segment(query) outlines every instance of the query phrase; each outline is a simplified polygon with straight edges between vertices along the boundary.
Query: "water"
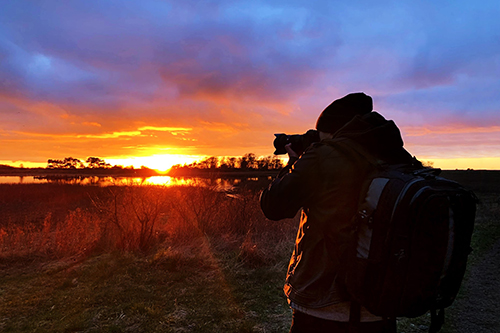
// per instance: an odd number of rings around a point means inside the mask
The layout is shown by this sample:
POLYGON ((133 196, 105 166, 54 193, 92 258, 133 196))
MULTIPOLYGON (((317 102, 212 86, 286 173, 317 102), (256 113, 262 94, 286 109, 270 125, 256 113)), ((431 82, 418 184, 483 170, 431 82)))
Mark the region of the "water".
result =
POLYGON ((132 184, 155 185, 175 185, 186 183, 182 180, 176 181, 171 178, 173 177, 163 176, 158 176, 145 178, 127 177, 113 177, 83 176, 59 177, 21 176, 0 176, 0 184, 35 184, 56 183, 60 184, 83 185, 109 186, 116 185, 128 185, 132 184))
POLYGON ((45 184, 49 183, 54 184, 70 185, 99 186, 103 187, 110 186, 145 185, 172 186, 213 186, 224 190, 233 188, 236 186, 252 184, 267 184, 273 177, 252 177, 230 178, 217 178, 185 177, 156 176, 148 177, 115 177, 107 176, 103 177, 95 176, 81 176, 59 177, 49 176, 45 177, 37 176, 0 176, 0 184, 45 184))

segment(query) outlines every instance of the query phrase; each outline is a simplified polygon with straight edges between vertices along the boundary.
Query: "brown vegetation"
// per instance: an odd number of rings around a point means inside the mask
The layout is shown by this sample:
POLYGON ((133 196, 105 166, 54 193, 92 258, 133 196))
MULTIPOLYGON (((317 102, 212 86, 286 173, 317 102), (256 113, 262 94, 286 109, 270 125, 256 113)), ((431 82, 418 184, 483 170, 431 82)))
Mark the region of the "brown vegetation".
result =
POLYGON ((290 253, 297 221, 288 220, 278 224, 267 221, 260 211, 257 192, 246 186, 227 193, 214 182, 202 186, 112 186, 108 187, 50 184, 36 184, 0 185, 0 297, 4 300, 0 308, 0 331, 19 332, 50 331, 112 332, 123 331, 146 332, 251 332, 256 327, 264 327, 262 331, 280 331, 289 325, 288 311, 280 289, 287 259, 290 253), (270 310, 268 304, 279 304, 270 310))
POLYGON ((0 225, 0 257, 5 259, 10 257, 59 258, 116 251, 148 252, 160 246, 184 245, 208 236, 217 242, 241 246, 242 258, 259 261, 255 256, 255 243, 259 241, 263 245, 270 240, 289 239, 294 227, 291 223, 278 224, 267 221, 260 211, 257 192, 247 189, 241 189, 236 193, 227 193, 215 186, 179 186, 169 187, 136 185, 103 187, 42 184, 3 185, 0 200, 3 219, 0 225))

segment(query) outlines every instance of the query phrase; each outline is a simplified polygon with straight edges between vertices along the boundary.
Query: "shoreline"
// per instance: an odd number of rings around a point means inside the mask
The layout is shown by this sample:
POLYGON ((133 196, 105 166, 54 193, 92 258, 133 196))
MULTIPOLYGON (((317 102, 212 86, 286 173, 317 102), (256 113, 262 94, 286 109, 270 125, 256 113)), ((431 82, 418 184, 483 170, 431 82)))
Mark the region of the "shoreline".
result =
POLYGON ((275 170, 235 171, 221 171, 211 170, 207 171, 179 172, 172 173, 146 169, 121 170, 105 169, 101 170, 89 169, 69 169, 67 170, 55 169, 0 169, 0 176, 22 177, 26 176, 41 177, 142 177, 165 176, 176 178, 201 177, 215 178, 250 177, 257 177, 276 176, 279 171, 275 170))

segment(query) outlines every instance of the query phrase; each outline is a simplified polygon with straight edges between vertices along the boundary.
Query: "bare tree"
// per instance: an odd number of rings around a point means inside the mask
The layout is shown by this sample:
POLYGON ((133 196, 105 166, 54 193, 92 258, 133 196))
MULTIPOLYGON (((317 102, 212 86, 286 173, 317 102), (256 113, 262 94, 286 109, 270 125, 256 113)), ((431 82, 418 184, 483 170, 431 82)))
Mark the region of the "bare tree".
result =
POLYGON ((111 166, 110 164, 105 162, 106 161, 102 159, 97 157, 88 157, 86 161, 87 164, 89 168, 111 168, 111 166))

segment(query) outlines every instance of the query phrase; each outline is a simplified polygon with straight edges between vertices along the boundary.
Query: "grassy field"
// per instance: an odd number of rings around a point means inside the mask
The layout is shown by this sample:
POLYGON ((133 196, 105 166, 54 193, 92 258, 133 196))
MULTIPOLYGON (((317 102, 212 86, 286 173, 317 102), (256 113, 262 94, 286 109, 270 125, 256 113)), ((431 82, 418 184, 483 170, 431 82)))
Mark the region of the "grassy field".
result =
POLYGON ((219 192, 216 188, 139 186, 101 187, 43 184, 0 185, 0 212, 2 219, 0 230, 0 332, 190 332, 277 332, 285 330, 289 323, 289 313, 281 288, 298 221, 288 220, 279 223, 268 223, 260 212, 257 192, 245 189, 230 195, 219 192))
MULTIPOLYGON (((257 192, 245 189, 228 196, 214 188, 135 186, 107 187, 40 184, 0 185, 0 328, 0 332, 288 332, 291 314, 281 290, 289 257, 291 253, 297 225, 297 219, 275 222, 267 221, 260 211, 257 192)), ((481 200, 478 211, 469 271, 480 263, 500 237, 500 172, 456 171, 443 174, 463 183, 473 189, 481 200)), ((455 324, 470 296, 465 288, 455 303, 447 312, 447 325, 441 332, 459 332, 455 324)), ((422 332, 429 323, 428 315, 415 319, 399 321, 399 332, 422 332)))

